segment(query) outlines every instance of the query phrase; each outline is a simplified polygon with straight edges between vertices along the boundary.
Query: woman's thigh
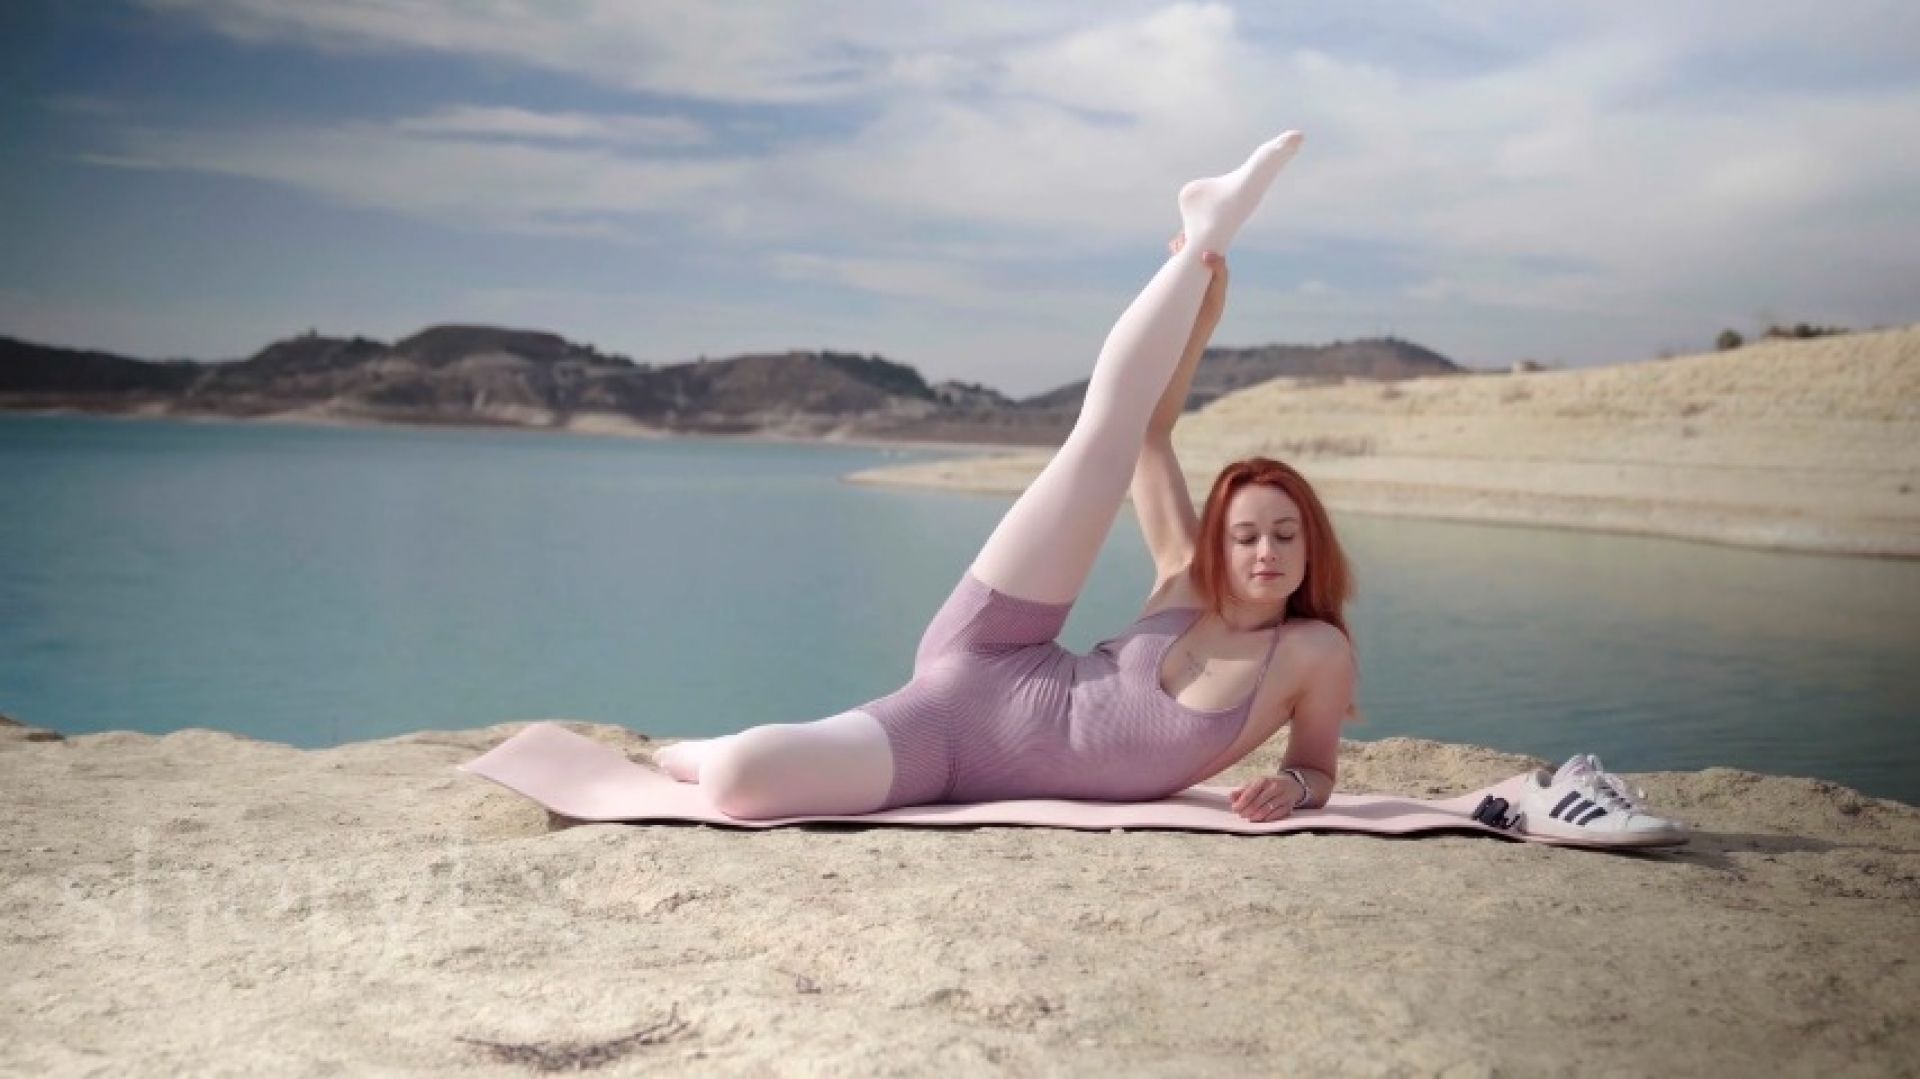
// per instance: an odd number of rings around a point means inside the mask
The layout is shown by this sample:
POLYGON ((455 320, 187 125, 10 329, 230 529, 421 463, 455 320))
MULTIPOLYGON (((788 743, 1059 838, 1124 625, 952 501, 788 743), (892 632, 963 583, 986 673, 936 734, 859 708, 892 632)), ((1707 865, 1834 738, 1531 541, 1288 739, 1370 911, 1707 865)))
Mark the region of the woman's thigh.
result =
POLYGON ((1012 596, 987 585, 970 571, 966 572, 924 630, 915 655, 914 676, 921 676, 932 663, 962 652, 996 651, 1055 641, 1063 629, 1072 608, 1072 603, 1045 603, 1012 596))
POLYGON ((1073 432, 997 524, 968 570, 971 574, 997 592, 1033 603, 1070 606, 1077 598, 1123 504, 1143 436, 1142 431, 1121 430, 1084 411, 1073 432))

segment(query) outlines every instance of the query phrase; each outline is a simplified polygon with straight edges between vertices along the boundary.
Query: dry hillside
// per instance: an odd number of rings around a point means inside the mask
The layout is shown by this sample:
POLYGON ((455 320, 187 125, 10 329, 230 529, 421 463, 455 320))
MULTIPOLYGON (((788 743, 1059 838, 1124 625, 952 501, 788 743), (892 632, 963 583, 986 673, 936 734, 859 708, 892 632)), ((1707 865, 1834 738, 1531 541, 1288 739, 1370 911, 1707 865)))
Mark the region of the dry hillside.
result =
MULTIPOLYGON (((1727 352, 1598 368, 1378 383, 1352 380, 1329 386, 1278 380, 1231 394, 1181 421, 1175 438, 1197 502, 1221 464, 1241 456, 1267 453, 1298 465, 1337 510, 1652 533, 1759 546, 1868 555, 1920 557, 1920 326, 1800 341, 1770 341, 1727 352)), ((940 463, 862 472, 855 481, 1017 492, 1046 461, 1044 453, 940 463)))

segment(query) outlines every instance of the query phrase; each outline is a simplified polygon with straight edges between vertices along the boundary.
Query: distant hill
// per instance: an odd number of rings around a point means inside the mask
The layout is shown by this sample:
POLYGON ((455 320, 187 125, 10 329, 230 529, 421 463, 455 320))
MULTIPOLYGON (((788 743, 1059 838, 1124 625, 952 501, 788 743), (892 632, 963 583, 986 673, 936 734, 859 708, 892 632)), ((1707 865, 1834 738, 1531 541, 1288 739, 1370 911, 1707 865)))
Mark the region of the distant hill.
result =
MULTIPOLYGON (((1085 391, 1084 380, 1020 402, 981 384, 951 381, 930 385, 914 368, 879 357, 827 351, 788 351, 664 365, 640 364, 546 332, 475 325, 438 325, 390 344, 369 338, 304 335, 276 341, 243 360, 210 364, 189 360, 145 361, 0 337, 0 408, 258 417, 283 414, 393 422, 568 427, 588 423, 672 433, 771 433, 802 437, 861 437, 1054 445, 1069 431, 1085 391)), ((1209 350, 1199 364, 1190 409, 1231 391, 1278 376, 1393 379, 1462 371, 1436 353, 1386 338, 1316 347, 1292 346, 1209 350)))
MULTIPOLYGON (((1466 369, 1421 346, 1389 337, 1331 343, 1323 346, 1270 345, 1247 348, 1208 348, 1198 363, 1186 407, 1191 412, 1226 394, 1278 377, 1336 380, 1347 378, 1387 381, 1469 373, 1466 369)), ((1077 410, 1089 382, 1082 380, 1021 400, 1023 407, 1077 410)))
POLYGON ((106 353, 37 345, 0 336, 0 395, 51 392, 82 397, 104 397, 116 395, 173 395, 189 385, 204 365, 189 361, 139 361, 106 353))

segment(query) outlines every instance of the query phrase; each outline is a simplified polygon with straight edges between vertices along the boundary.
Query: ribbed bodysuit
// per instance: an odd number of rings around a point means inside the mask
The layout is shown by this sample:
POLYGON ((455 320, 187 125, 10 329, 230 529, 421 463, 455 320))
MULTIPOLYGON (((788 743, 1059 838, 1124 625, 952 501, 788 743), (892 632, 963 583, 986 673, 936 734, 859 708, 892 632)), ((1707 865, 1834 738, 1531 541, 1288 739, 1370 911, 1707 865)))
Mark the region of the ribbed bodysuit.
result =
POLYGON ((897 692, 859 707, 882 723, 893 751, 894 775, 885 806, 1047 797, 1142 802, 1170 796, 1231 744, 1244 727, 1281 632, 1276 628, 1254 690, 1240 705, 1223 711, 1200 711, 1179 703, 1159 685, 1159 667, 1172 644, 1202 614, 1198 608, 1168 608, 1145 616, 1082 656, 1056 643, 1073 605, 1034 602, 997 592, 968 572, 928 626, 917 651, 913 678, 897 692))

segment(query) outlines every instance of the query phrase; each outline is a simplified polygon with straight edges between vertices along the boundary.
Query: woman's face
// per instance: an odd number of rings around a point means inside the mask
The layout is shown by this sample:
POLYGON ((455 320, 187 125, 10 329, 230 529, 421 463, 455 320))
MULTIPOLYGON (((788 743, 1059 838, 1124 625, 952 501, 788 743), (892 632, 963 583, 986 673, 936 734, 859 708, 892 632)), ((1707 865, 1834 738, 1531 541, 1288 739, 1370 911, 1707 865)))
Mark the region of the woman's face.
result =
POLYGON ((1236 491, 1228 503, 1225 534, 1226 554, 1233 594, 1245 602, 1267 604, 1282 602, 1303 583, 1308 555, 1299 507, 1284 491, 1264 484, 1249 484, 1236 491))

